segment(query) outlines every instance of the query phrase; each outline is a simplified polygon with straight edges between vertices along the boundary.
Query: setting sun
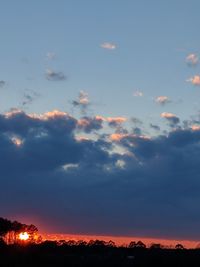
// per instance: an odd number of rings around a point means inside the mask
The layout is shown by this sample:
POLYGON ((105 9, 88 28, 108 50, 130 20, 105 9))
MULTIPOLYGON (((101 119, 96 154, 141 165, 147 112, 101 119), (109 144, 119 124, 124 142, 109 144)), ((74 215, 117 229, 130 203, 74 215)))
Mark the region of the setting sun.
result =
POLYGON ((29 234, 27 232, 23 232, 19 234, 19 238, 20 240, 24 240, 25 241, 29 239, 29 234))

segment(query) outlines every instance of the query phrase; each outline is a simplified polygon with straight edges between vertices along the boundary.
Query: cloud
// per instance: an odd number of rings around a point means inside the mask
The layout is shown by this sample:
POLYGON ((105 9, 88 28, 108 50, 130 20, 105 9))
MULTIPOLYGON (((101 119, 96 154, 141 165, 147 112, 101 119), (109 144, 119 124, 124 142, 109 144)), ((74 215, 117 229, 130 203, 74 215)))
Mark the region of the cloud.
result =
POLYGON ((0 80, 0 88, 3 88, 5 86, 6 82, 4 80, 0 80))
POLYGON ((164 106, 166 104, 171 102, 171 100, 166 96, 159 96, 155 98, 155 102, 159 104, 164 106))
POLYGON ((56 58, 56 53, 52 52, 48 52, 46 56, 46 57, 48 60, 52 60, 56 58))
POLYGON ((105 42, 100 45, 100 46, 105 49, 109 50, 113 50, 116 49, 116 45, 112 43, 108 42, 105 42))
POLYGON ((142 97, 144 95, 143 92, 142 92, 138 90, 137 89, 134 93, 133 91, 133 96, 136 97, 142 97))
POLYGON ((77 124, 77 128, 80 130, 85 131, 83 132, 89 133, 95 130, 100 130, 103 126, 103 121, 101 117, 97 116, 92 118, 90 117, 84 117, 78 120, 77 124))
POLYGON ((160 127, 157 125, 153 125, 155 124, 150 123, 150 127, 156 131, 160 131, 160 127))
POLYGON ((33 102, 41 95, 36 92, 32 90, 25 90, 23 97, 22 103, 22 107, 25 107, 33 103, 33 102))
POLYGON ((114 133, 110 135, 110 140, 113 141, 119 141, 125 137, 129 136, 127 135, 129 134, 119 133, 114 133))
POLYGON ((199 59, 197 55, 192 53, 190 54, 186 57, 186 63, 190 66, 195 66, 199 63, 199 59))
POLYGON ((90 104, 89 96, 88 93, 84 92, 86 91, 81 90, 79 93, 79 95, 77 100, 73 100, 72 103, 72 104, 74 107, 78 107, 82 109, 80 110, 84 113, 85 113, 87 109, 90 104))
POLYGON ((142 125, 143 123, 141 120, 135 117, 131 117, 131 122, 135 125, 142 125))
POLYGON ((191 82, 192 84, 196 86, 200 86, 200 75, 196 75, 186 80, 187 82, 191 82))
POLYGON ((63 81, 67 79, 66 75, 62 72, 57 72, 53 70, 49 69, 48 70, 47 68, 46 73, 45 75, 47 80, 52 81, 63 81))
POLYGON ((127 121, 127 118, 123 117, 108 117, 107 119, 106 117, 107 123, 108 121, 109 126, 113 127, 117 127, 121 126, 121 124, 127 121))
POLYGON ((180 121, 180 120, 175 114, 167 112, 163 112, 162 114, 161 112, 161 117, 166 119, 167 121, 168 119, 169 124, 171 127, 175 127, 180 121))
MULTIPOLYGON (((63 111, 55 110, 41 114, 29 114, 19 110, 13 109, 9 112, 0 114, 0 185, 0 192, 1 212, 2 216, 25 220, 31 216, 32 222, 37 225, 41 231, 51 232, 115 235, 162 237, 167 238, 194 239, 199 240, 200 236, 199 226, 200 222, 199 192, 200 188, 199 174, 200 170, 200 151, 199 147, 200 129, 189 124, 188 128, 182 128, 172 129, 166 134, 154 136, 141 136, 131 133, 111 133, 111 129, 104 128, 103 123, 107 122, 100 116, 76 118, 63 111), (81 135, 92 130, 104 132, 105 138, 101 134, 94 136, 97 138, 77 138, 77 130, 81 135), (39 218, 39 222, 34 218, 39 218)), ((163 117, 167 120, 178 116, 171 113, 164 113, 163 117)), ((198 126, 200 121, 194 124, 198 126)))
POLYGON ((192 125, 191 128, 193 131, 200 131, 200 125, 192 125))

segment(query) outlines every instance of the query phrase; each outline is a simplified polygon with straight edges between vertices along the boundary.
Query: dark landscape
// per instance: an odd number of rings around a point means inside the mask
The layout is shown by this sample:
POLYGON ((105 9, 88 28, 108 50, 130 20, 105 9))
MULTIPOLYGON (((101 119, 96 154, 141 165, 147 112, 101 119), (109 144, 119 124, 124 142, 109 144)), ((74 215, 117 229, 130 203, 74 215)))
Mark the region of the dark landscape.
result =
POLYGON ((81 240, 77 241, 71 240, 47 241, 49 240, 42 241, 41 237, 37 233, 38 229, 33 225, 22 224, 16 221, 12 222, 4 218, 0 218, 0 266, 4 267, 17 267, 52 266, 65 266, 84 267, 120 266, 118 267, 129 266, 143 267, 150 266, 199 266, 200 262, 200 248, 190 249, 186 249, 182 244, 178 244, 173 248, 167 248, 160 244, 152 244, 148 248, 142 241, 133 241, 126 246, 116 246, 113 241, 106 242, 102 240, 91 240, 88 242, 81 240), (27 238, 20 238, 21 233, 27 234, 27 238))
POLYGON ((135 266, 139 267, 154 266, 177 266, 186 267, 200 266, 200 249, 172 249, 160 248, 160 245, 156 244, 149 248, 137 247, 130 248, 128 247, 116 247, 99 240, 89 242, 88 244, 79 242, 75 243, 67 242, 60 243, 55 241, 46 241, 39 244, 35 244, 21 245, 17 244, 11 245, 7 245, 1 241, 0 250, 0 266, 5 267, 13 267, 56 266, 67 266, 92 267, 117 266, 121 267, 126 266, 135 266))

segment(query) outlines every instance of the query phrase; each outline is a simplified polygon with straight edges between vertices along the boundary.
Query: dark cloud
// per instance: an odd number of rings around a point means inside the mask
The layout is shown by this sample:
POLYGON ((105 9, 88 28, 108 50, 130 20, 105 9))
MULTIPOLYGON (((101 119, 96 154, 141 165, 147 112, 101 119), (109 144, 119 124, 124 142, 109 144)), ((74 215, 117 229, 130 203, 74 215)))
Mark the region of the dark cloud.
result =
POLYGON ((36 92, 32 90, 25 90, 23 95, 23 99, 21 104, 23 108, 24 107, 25 107, 32 104, 32 103, 41 95, 36 92))
POLYGON ((45 75, 47 80, 52 81, 63 81, 67 79, 66 75, 62 72, 58 72, 50 69, 48 69, 47 68, 46 73, 45 75))
POLYGON ((92 117, 87 117, 85 116, 78 120, 77 127, 78 129, 83 131, 87 133, 89 133, 95 130, 100 130, 103 126, 103 120, 102 118, 98 116, 91 118, 92 117))
POLYGON ((150 123, 150 127, 156 131, 160 131, 160 127, 157 125, 153 125, 155 124, 150 123))
POLYGON ((105 119, 108 123, 110 127, 116 128, 120 128, 122 127, 121 125, 128 120, 126 119, 128 118, 122 117, 109 117, 105 119))
POLYGON ((143 123, 141 120, 135 117, 133 117, 129 120, 136 126, 141 126, 143 123))
POLYGON ((178 123, 179 125, 180 120, 175 114, 167 112, 163 112, 161 115, 161 117, 166 119, 168 122, 170 126, 170 127, 175 128, 173 127, 177 127, 178 123))
POLYGON ((133 133, 136 135, 142 135, 142 129, 141 129, 138 127, 134 127, 133 129, 133 133))
POLYGON ((200 212, 199 201, 200 181, 199 177, 200 167, 200 130, 189 128, 173 130, 166 135, 160 135, 156 137, 140 136, 128 133, 115 135, 114 139, 96 137, 93 139, 77 138, 77 131, 85 133, 104 129, 100 117, 83 117, 87 122, 89 126, 80 128, 80 121, 66 113, 58 111, 54 111, 39 115, 31 115, 21 111, 13 110, 9 113, 0 115, 0 181, 1 185, 0 190, 1 216, 20 218, 33 218, 33 223, 37 222, 36 217, 46 225, 42 230, 66 233, 66 232, 100 234, 151 236, 174 238, 187 238, 200 239, 200 212))

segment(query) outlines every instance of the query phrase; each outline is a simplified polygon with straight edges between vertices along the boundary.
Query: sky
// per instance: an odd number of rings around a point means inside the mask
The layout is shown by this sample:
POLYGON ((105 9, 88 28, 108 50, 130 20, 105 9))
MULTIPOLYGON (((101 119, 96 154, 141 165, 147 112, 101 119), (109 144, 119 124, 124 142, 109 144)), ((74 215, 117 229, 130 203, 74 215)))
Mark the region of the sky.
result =
POLYGON ((196 240, 200 239, 200 114, 200 38, 198 34, 200 22, 199 12, 200 4, 198 0, 173 0, 167 1, 149 0, 62 0, 24 1, 0 0, 1 7, 0 26, 1 41, 0 49, 0 216, 35 223, 41 231, 48 233, 58 233, 119 236, 135 236, 149 238, 163 238, 196 240))

